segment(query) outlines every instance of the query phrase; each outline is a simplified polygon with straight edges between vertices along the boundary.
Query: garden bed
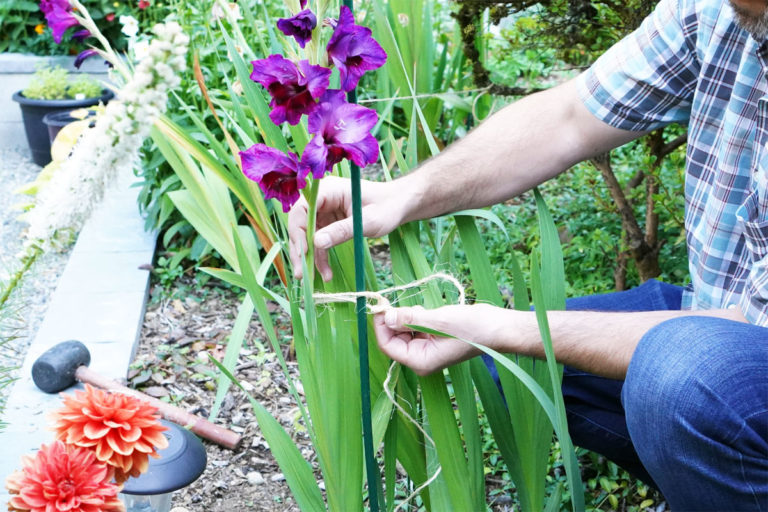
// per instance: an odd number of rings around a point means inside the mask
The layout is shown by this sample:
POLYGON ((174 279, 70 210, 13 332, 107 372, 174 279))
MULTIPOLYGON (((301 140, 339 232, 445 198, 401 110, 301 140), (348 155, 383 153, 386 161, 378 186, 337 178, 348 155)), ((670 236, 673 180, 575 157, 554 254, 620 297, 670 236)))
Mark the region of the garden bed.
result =
MULTIPOLYGON (((202 286, 195 280, 185 276, 177 280, 167 290, 155 285, 144 319, 138 353, 128 373, 129 385, 153 396, 173 402, 188 411, 206 417, 211 410, 216 393, 218 370, 209 361, 208 354, 222 360, 228 337, 234 324, 240 300, 233 290, 217 286, 213 280, 202 286)), ((243 391, 231 387, 216 422, 241 434, 243 438, 240 448, 231 451, 205 441, 208 463, 205 471, 197 481, 174 494, 173 502, 176 512, 288 511, 299 510, 281 472, 260 432, 247 397, 243 391)), ((297 406, 290 394, 278 361, 267 342, 260 324, 255 316, 248 329, 235 374, 254 398, 261 402, 291 435, 305 457, 317 469, 313 451, 300 419, 297 406)), ((622 471, 613 476, 605 458, 582 455, 581 460, 583 476, 598 480, 596 488, 589 491, 597 510, 669 512, 661 495, 650 490, 641 497, 636 486, 622 471), (620 499, 618 508, 612 507, 602 486, 614 485, 613 493, 620 499), (639 504, 650 498, 653 503, 641 508, 639 504)), ((489 510, 502 511, 516 510, 512 496, 513 489, 503 474, 491 472, 486 480, 489 510)), ((290 320, 275 309, 278 334, 290 335, 290 320)), ((298 369, 285 344, 284 349, 289 368, 298 384, 298 369)), ((554 469, 549 478, 556 479, 564 477, 559 469, 554 469)))
MULTIPOLYGON (((207 417, 213 404, 216 393, 216 368, 208 361, 208 353, 221 361, 237 312, 238 302, 234 292, 213 286, 201 287, 187 277, 176 282, 168 297, 151 301, 146 312, 137 356, 128 373, 130 385, 158 398, 170 400, 190 412, 207 417)), ((233 452, 206 441, 208 460, 207 469, 196 482, 174 494, 173 503, 190 511, 229 512, 236 510, 264 510, 275 511, 298 510, 285 481, 260 432, 245 393, 238 389, 230 389, 216 421, 244 436, 240 447, 233 452)), ((310 461, 312 453, 308 438, 300 428, 297 405, 287 391, 285 379, 274 354, 263 346, 264 338, 261 325, 254 319, 248 330, 235 373, 245 386, 290 432, 310 461)), ((296 366, 289 363, 291 370, 297 371, 296 366)))

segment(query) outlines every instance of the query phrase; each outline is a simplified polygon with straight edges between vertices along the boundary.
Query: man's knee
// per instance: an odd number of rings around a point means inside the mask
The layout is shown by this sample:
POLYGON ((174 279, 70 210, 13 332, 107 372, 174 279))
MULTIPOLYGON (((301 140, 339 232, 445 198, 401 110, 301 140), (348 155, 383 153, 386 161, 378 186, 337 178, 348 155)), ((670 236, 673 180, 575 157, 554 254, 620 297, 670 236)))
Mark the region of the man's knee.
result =
MULTIPOLYGON (((711 317, 689 316, 663 322, 649 331, 640 341, 631 361, 622 393, 629 433, 643 463, 665 492, 665 479, 685 471, 703 484, 710 485, 715 472, 708 461, 718 460, 725 466, 738 467, 746 457, 759 461, 768 456, 768 416, 764 399, 768 394, 768 329, 711 317)), ((729 484, 725 481, 718 484, 735 489, 746 483, 734 481, 729 484)), ((757 465, 755 472, 763 474, 766 467, 757 465)), ((727 477, 719 475, 721 481, 727 477)))
POLYGON ((716 318, 697 316, 687 316, 663 322, 650 330, 639 342, 629 367, 622 396, 628 415, 638 414, 646 420, 663 417, 676 421, 690 422, 700 415, 702 421, 712 417, 711 409, 732 408, 733 414, 749 416, 755 413, 748 408, 760 386, 765 386, 766 365, 768 361, 768 329, 716 318), (740 400, 739 395, 744 395, 747 400, 740 400))

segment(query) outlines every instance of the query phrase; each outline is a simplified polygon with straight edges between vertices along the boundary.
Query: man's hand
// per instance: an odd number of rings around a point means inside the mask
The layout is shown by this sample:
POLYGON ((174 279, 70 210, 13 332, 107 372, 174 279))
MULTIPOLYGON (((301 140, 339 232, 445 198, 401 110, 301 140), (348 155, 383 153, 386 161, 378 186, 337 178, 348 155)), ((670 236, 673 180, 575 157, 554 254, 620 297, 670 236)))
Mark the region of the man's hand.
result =
POLYGON ((454 336, 488 346, 492 346, 496 337, 494 318, 501 310, 488 304, 446 306, 435 309, 425 309, 419 306, 415 307, 393 308, 374 317, 374 327, 380 349, 389 357, 411 368, 417 375, 426 375, 479 355, 480 351, 469 344, 458 339, 441 337, 414 331, 407 326, 412 325, 430 328, 454 336))
MULTIPOLYGON (((324 281, 331 280, 332 272, 328 263, 328 250, 332 247, 351 239, 353 234, 351 187, 349 179, 327 176, 321 181, 317 201, 317 225, 314 239, 315 249, 315 264, 324 281)), ((403 222, 409 199, 408 194, 398 186, 401 181, 383 183, 377 182, 361 181, 361 195, 363 215, 363 234, 367 237, 381 237, 391 232, 403 222)), ((302 277, 301 258, 306 254, 308 245, 307 234, 308 204, 303 197, 293 207, 289 214, 288 226, 290 258, 297 279, 302 277)))

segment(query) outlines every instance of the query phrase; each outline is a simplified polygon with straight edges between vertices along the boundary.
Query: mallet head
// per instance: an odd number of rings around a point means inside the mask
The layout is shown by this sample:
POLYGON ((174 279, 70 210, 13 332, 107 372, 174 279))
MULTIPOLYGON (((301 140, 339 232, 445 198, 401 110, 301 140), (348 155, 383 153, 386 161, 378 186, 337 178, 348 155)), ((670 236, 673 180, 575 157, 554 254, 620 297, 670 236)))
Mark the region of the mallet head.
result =
POLYGON ((75 384, 75 372, 81 366, 88 366, 90 362, 90 354, 86 346, 79 341, 71 340, 55 345, 42 354, 35 362, 32 367, 32 378, 37 387, 48 393, 57 393, 75 384))

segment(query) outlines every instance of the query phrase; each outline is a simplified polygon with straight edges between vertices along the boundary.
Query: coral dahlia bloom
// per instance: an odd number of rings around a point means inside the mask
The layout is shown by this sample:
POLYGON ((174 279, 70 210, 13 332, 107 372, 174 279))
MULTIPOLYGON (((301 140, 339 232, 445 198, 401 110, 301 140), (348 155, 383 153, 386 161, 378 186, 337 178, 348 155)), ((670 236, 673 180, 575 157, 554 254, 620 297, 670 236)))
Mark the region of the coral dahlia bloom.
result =
POLYGON ((98 460, 106 463, 115 468, 115 480, 120 483, 130 476, 135 477, 146 471, 149 456, 158 457, 155 448, 162 449, 168 447, 168 442, 163 433, 167 428, 160 424, 156 408, 138 398, 118 393, 111 393, 85 385, 85 391, 75 391, 75 395, 62 395, 64 407, 53 412, 53 428, 57 439, 69 444, 92 450, 98 460))
POLYGON ((98 461, 93 452, 80 448, 68 446, 58 440, 49 445, 43 445, 35 456, 23 456, 23 470, 14 472, 6 479, 6 486, 11 496, 8 505, 9 511, 52 512, 124 512, 124 506, 117 497, 121 487, 112 483, 113 471, 110 467, 98 461))

